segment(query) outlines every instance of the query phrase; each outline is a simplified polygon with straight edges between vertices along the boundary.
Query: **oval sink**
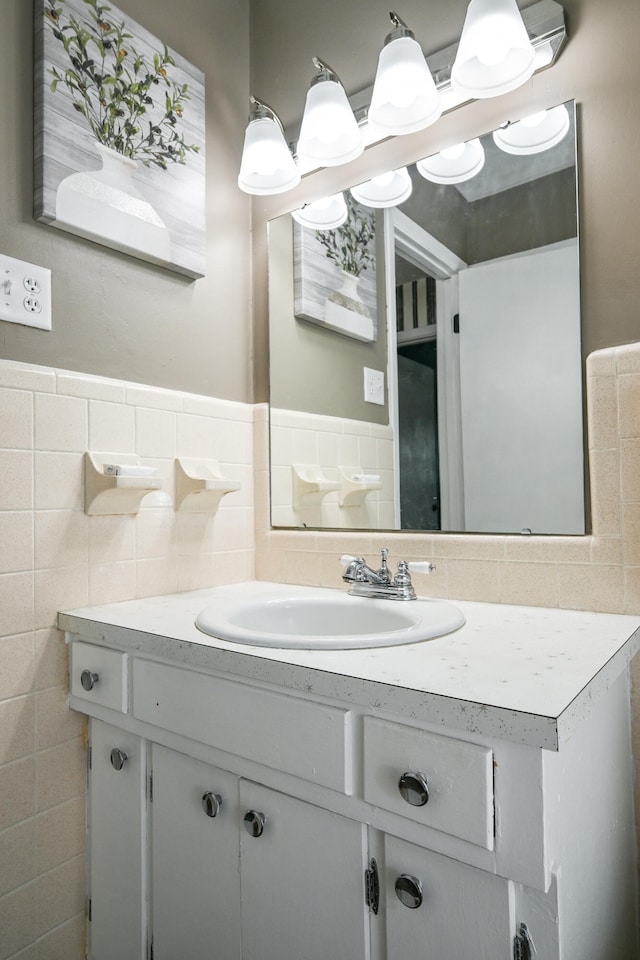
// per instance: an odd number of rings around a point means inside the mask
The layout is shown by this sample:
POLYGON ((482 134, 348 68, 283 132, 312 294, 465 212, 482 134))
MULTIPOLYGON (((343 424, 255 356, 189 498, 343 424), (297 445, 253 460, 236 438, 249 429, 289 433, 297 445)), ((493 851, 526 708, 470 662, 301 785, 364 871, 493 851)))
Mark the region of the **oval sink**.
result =
POLYGON ((300 592, 295 591, 219 601, 202 610, 195 622, 196 627, 208 635, 232 642, 257 646, 303 649, 344 649, 389 646, 423 641, 452 632, 464 624, 464 615, 452 604, 444 600, 421 599, 409 601, 396 601, 353 597, 330 589, 314 588, 307 591, 300 587, 300 592))

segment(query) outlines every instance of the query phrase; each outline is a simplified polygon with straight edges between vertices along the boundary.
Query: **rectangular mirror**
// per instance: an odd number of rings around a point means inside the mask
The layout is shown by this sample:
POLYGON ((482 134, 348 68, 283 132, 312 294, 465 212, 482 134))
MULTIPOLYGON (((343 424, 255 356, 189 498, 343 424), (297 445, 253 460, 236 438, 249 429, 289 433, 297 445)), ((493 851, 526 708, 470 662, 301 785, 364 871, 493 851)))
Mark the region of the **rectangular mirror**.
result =
POLYGON ((575 104, 569 102, 525 122, 510 124, 466 145, 409 166, 411 194, 403 203, 382 209, 361 205, 347 192, 348 220, 331 231, 315 231, 286 214, 269 223, 269 275, 271 520, 273 527, 370 530, 403 530, 496 533, 577 534, 585 533, 584 458, 580 324, 575 104))

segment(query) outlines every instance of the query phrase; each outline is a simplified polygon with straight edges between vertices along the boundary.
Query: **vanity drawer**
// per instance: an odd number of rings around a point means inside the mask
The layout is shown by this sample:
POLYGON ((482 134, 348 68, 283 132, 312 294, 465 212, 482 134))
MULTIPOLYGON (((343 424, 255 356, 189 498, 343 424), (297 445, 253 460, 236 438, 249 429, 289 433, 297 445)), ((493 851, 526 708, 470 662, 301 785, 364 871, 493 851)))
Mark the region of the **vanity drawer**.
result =
POLYGON ((70 691, 72 696, 98 705, 116 710, 122 713, 127 713, 127 656, 123 653, 80 641, 75 641, 71 643, 70 658, 70 691))
POLYGON ((352 724, 350 711, 300 699, 200 673, 136 658, 133 662, 133 713, 136 718, 232 754, 347 794, 352 794, 352 724))
POLYGON ((493 802, 493 756, 490 748, 438 735, 375 718, 364 717, 364 798, 369 802, 403 817, 492 850, 494 845, 493 802), (413 774, 412 778, 405 778, 402 785, 408 800, 402 796, 400 780, 406 774, 413 774), (426 792, 422 788, 422 781, 426 781, 426 792))

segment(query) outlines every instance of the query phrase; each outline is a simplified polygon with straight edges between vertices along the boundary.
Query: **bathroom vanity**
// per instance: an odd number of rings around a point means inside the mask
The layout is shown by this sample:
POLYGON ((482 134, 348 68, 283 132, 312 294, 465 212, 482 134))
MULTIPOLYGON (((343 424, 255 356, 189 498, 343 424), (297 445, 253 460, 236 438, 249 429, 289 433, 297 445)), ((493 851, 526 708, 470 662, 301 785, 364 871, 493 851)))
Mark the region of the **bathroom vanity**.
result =
POLYGON ((193 624, 199 612, 219 598, 288 594, 304 588, 252 583, 60 613, 70 648, 71 707, 89 715, 88 786, 88 957, 92 960, 328 960, 463 960, 528 960, 637 960, 636 841, 633 823, 629 664, 640 643, 640 620, 634 617, 459 602, 467 623, 456 632, 427 642, 375 649, 318 651, 241 646, 204 635, 193 624))

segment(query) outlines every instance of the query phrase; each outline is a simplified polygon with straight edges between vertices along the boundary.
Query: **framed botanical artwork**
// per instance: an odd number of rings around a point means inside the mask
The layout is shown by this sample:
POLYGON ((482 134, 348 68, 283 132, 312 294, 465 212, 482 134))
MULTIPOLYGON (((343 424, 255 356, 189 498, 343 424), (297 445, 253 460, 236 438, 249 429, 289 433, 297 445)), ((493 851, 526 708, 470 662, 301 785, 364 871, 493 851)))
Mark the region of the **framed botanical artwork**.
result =
POLYGON ((376 267, 375 252, 375 211, 360 206, 347 192, 346 197, 348 214, 345 223, 332 230, 321 231, 303 226, 293 219, 294 281, 294 313, 296 318, 309 321, 355 339, 370 342, 376 340, 377 318, 376 267))
POLYGON ((35 0, 35 182, 34 215, 39 221, 197 279, 205 274, 205 123, 204 74, 116 7, 96 0, 35 0))

